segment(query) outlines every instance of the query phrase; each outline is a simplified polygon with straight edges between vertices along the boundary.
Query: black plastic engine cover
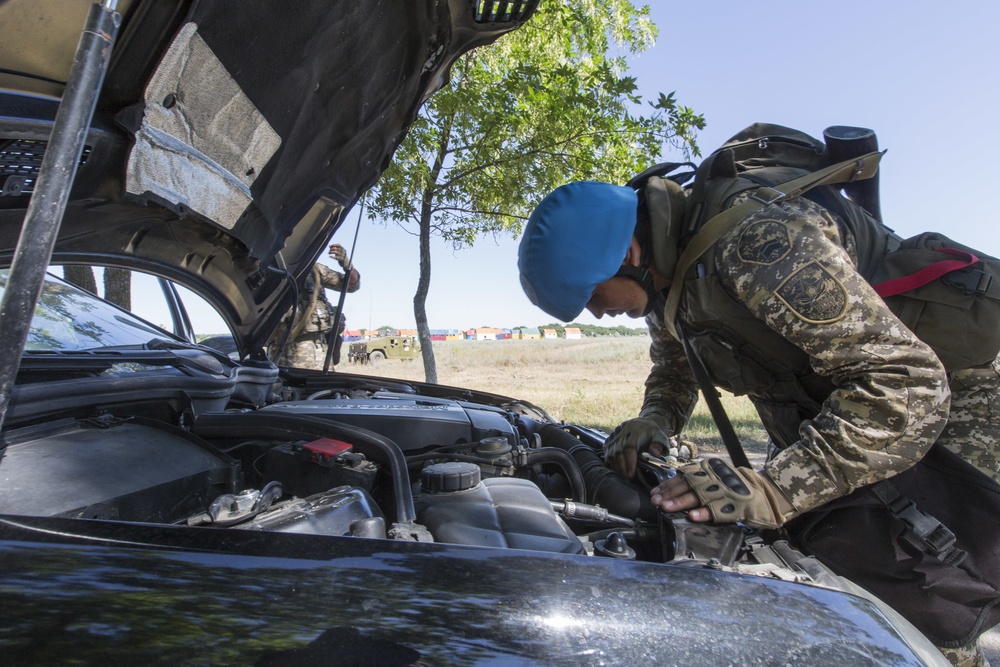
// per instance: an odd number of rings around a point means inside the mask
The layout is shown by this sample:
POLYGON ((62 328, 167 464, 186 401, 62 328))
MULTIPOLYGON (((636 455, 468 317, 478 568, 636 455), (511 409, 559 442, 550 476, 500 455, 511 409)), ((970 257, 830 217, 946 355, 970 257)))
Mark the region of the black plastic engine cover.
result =
POLYGON ((374 431, 393 441, 404 451, 412 451, 431 445, 448 445, 476 442, 485 437, 505 436, 512 445, 518 445, 518 438, 513 426, 506 420, 504 411, 469 408, 455 401, 423 397, 417 398, 394 395, 385 399, 339 399, 286 402, 266 407, 260 412, 275 411, 310 417, 326 418, 374 431))
POLYGON ((135 521, 173 522, 204 510, 219 493, 234 491, 240 470, 231 459, 188 433, 167 425, 154 425, 138 419, 102 422, 68 420, 44 427, 27 428, 5 434, 6 450, 0 465, 0 513, 36 516, 58 516, 135 521))

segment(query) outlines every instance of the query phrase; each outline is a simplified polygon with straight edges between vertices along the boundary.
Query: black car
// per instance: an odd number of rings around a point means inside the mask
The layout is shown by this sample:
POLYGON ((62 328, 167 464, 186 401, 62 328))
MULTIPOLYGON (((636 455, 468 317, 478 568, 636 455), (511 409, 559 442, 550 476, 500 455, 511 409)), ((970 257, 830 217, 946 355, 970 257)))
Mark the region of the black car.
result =
MULTIPOLYGON (((423 101, 444 83, 454 59, 531 19, 533 0, 122 0, 98 6, 67 0, 7 0, 0 3, 0 262, 5 305, 28 293, 30 308, 3 310, 0 331, 25 331, 25 345, 9 333, 0 440, 0 661, 4 664, 470 664, 913 665, 942 663, 942 657, 915 629, 880 602, 785 543, 740 526, 698 525, 653 511, 645 489, 614 476, 598 454, 606 434, 553 420, 543 409, 515 399, 457 388, 349 374, 279 369, 260 352, 339 224, 388 163, 423 101), (62 280, 48 264, 128 268, 160 278, 177 317, 167 332, 62 280), (228 323, 236 349, 231 356, 192 342, 173 284, 191 289, 211 303, 228 323), (41 207, 57 201, 50 256, 38 267, 28 262, 41 207), (74 102, 107 61, 93 115, 74 102), (57 144, 60 129, 82 123, 79 152, 57 144), (44 171, 52 164, 76 177, 60 192, 44 171)), ((646 467, 649 484, 669 473, 670 460, 646 467)))

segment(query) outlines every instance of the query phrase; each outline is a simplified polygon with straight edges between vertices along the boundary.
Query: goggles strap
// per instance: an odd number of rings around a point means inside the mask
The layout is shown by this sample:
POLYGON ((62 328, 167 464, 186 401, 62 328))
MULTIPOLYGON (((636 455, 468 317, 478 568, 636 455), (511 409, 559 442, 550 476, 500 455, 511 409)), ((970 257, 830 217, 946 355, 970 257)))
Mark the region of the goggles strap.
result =
POLYGON ((647 294, 647 304, 642 315, 644 318, 652 310, 657 293, 655 288, 652 274, 647 267, 643 266, 637 267, 623 264, 616 273, 614 277, 625 277, 633 279, 641 285, 647 294))

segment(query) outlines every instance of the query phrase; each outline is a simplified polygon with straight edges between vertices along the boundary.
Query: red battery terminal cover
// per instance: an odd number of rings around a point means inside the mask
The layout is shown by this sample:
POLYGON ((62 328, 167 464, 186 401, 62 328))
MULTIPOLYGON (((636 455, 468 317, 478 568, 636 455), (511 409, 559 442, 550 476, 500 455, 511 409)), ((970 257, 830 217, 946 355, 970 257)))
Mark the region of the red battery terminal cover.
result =
POLYGON ((348 443, 333 439, 321 438, 301 445, 301 448, 307 459, 314 463, 321 465, 329 465, 339 456, 352 451, 352 445, 348 443))

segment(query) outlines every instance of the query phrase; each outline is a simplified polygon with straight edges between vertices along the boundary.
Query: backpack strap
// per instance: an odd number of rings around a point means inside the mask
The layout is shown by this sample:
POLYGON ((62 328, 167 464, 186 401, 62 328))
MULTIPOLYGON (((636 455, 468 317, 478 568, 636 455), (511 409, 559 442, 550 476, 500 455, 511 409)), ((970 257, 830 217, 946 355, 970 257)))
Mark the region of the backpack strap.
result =
POLYGON ((639 189, 651 178, 655 176, 667 177, 681 185, 688 181, 695 173, 696 168, 694 164, 689 162, 678 163, 670 162, 663 162, 649 167, 631 178, 626 185, 635 189, 639 189), (681 167, 690 167, 690 171, 683 172, 672 176, 667 175, 681 167))
POLYGON ((957 249, 945 247, 936 250, 936 252, 952 255, 961 259, 945 259, 929 265, 911 274, 888 280, 872 285, 873 288, 880 297, 885 298, 913 290, 951 272, 969 267, 980 261, 976 254, 957 249))
POLYGON ((952 531, 934 517, 920 510, 912 501, 907 498, 888 480, 883 480, 868 487, 879 500, 884 504, 895 517, 902 521, 906 527, 900 537, 912 546, 949 565, 958 565, 968 554, 956 545, 956 537, 952 531))
POLYGON ((737 467, 752 468, 744 449, 723 405, 717 388, 712 384, 703 361, 684 336, 682 328, 678 324, 677 329, 684 350, 694 376, 698 384, 732 462, 737 467))
POLYGON ((684 276, 697 259, 702 255, 739 221, 758 209, 795 198, 816 187, 867 179, 875 175, 883 152, 875 152, 845 161, 805 175, 774 187, 762 186, 756 189, 745 202, 722 211, 713 217, 692 237, 679 258, 667 298, 664 314, 664 324, 673 337, 679 340, 675 322, 682 292, 684 276))

